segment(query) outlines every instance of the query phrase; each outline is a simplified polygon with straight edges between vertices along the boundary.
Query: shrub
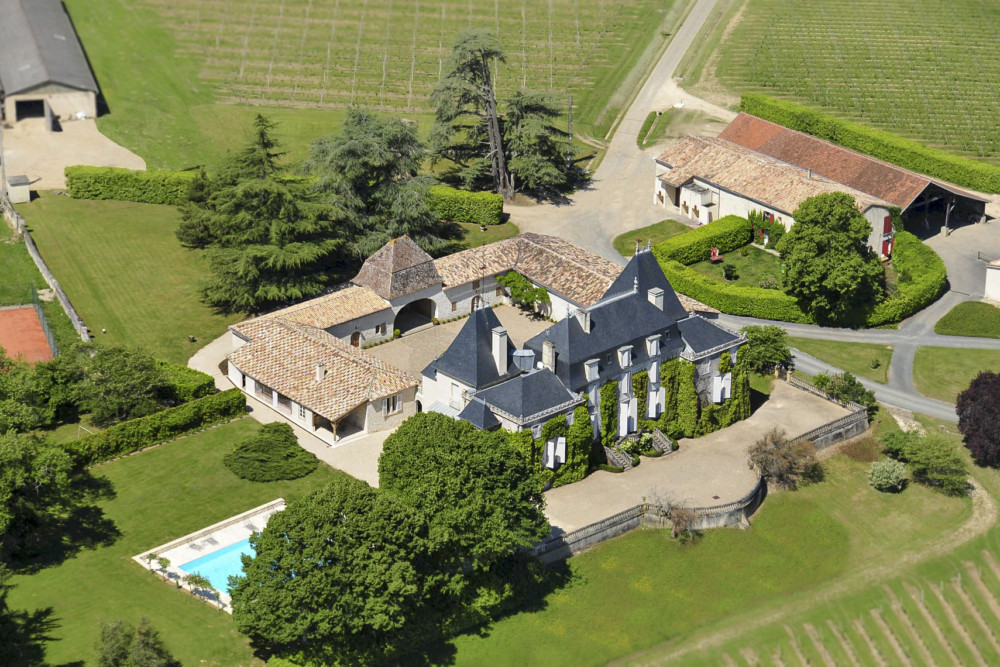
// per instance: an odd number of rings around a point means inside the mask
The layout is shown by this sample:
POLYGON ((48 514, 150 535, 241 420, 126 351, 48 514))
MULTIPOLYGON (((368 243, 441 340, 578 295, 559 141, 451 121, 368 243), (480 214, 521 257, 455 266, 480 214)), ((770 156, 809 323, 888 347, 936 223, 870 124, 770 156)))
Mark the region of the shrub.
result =
POLYGON ((506 288, 512 302, 524 309, 533 310, 537 305, 550 303, 550 297, 545 287, 537 287, 527 278, 518 272, 512 270, 496 278, 497 283, 506 288))
POLYGON ((748 451, 751 462, 769 482, 790 489, 797 489, 799 482, 819 475, 820 464, 816 460, 814 443, 801 440, 789 441, 784 431, 778 428, 774 428, 753 444, 748 451))
POLYGON ((152 445, 172 440, 181 435, 240 416, 245 413, 246 402, 242 391, 234 389, 200 398, 179 406, 113 426, 104 431, 65 443, 65 447, 80 465, 90 465, 128 454, 152 445))
POLYGON ((956 407, 959 419, 958 426, 964 437, 964 442, 976 463, 981 466, 997 466, 1000 462, 1000 375, 990 371, 980 371, 967 388, 959 394, 956 407))
POLYGON ((743 94, 740 110, 792 129, 807 133, 904 168, 980 191, 995 193, 1000 192, 1000 167, 953 155, 892 134, 789 102, 758 94, 743 94))
POLYGON ((934 250, 922 242, 914 235, 904 231, 898 231, 895 235, 895 242, 893 252, 893 264, 900 278, 894 293, 878 304, 867 315, 867 324, 872 327, 900 321, 924 308, 935 300, 945 289, 947 282, 947 276, 945 264, 934 250))
POLYGON ((659 260, 673 260, 686 265, 709 259, 713 246, 723 253, 734 251, 746 245, 749 241, 751 233, 750 223, 745 219, 734 215, 730 215, 661 242, 655 245, 654 253, 659 260))
POLYGON ((935 488, 948 495, 963 495, 969 490, 968 472, 965 462, 952 444, 938 437, 930 436, 919 439, 919 445, 911 448, 907 454, 914 481, 935 488))
POLYGON ((183 366, 162 361, 156 361, 170 389, 171 399, 183 403, 215 393, 216 389, 213 377, 200 371, 183 366))
POLYGON ((83 199, 128 201, 144 203, 179 205, 186 201, 189 186, 197 176, 196 172, 150 171, 136 171, 114 167, 68 166, 65 171, 68 192, 71 198, 83 199))
POLYGON ((286 423, 271 423, 263 426, 260 431, 237 443, 232 451, 223 458, 224 465, 240 478, 256 482, 265 482, 296 479, 307 475, 317 468, 318 459, 299 445, 293 429, 286 423))
POLYGON ((867 407, 869 421, 873 418, 878 409, 873 390, 867 390, 851 373, 845 372, 841 374, 828 375, 824 373, 817 374, 814 378, 815 386, 825 392, 829 397, 842 403, 853 402, 867 407))
POLYGON ((503 200, 501 195, 489 192, 471 192, 440 185, 429 187, 427 195, 427 204, 442 220, 471 223, 483 225, 495 225, 502 222, 503 200))
POLYGON ((870 485, 878 491, 883 492, 897 492, 902 489, 905 481, 906 467, 902 462, 888 458, 887 460, 875 461, 872 465, 869 471, 868 478, 870 485))
POLYGON ((812 318, 801 310, 795 298, 778 290, 726 284, 703 275, 675 261, 665 260, 658 254, 661 267, 675 291, 693 298, 728 314, 799 323, 813 323, 812 318))

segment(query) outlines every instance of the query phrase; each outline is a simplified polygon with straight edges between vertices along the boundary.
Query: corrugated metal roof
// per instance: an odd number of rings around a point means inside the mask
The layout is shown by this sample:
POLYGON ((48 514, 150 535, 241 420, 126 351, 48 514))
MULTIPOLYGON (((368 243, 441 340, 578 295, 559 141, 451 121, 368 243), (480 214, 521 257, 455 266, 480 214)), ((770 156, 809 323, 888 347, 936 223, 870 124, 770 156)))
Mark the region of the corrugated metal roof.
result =
POLYGON ((98 88, 74 28, 61 0, 0 0, 0 90, 8 95, 29 91, 45 84, 54 83, 81 90, 97 92, 98 88))

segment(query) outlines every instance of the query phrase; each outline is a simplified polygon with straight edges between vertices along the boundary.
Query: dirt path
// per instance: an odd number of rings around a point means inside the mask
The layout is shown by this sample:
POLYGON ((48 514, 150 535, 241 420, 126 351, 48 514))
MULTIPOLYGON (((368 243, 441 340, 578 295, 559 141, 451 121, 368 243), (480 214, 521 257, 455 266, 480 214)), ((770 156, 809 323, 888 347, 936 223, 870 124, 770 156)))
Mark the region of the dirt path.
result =
MULTIPOLYGON (((618 660, 614 664, 666 664, 690 653, 703 651, 726 643, 759 628, 777 623, 803 613, 819 605, 859 591, 893 577, 912 565, 946 554, 984 533, 997 522, 997 502, 973 480, 972 501, 972 516, 956 530, 906 552, 891 562, 849 574, 820 587, 814 595, 788 604, 762 614, 749 612, 724 628, 701 636, 697 634, 679 646, 671 646, 672 641, 618 660)), ((1000 567, 992 560, 992 565, 1000 572, 1000 567)), ((944 646, 949 645, 939 636, 944 646)), ((933 627, 933 620, 927 622, 933 627)))

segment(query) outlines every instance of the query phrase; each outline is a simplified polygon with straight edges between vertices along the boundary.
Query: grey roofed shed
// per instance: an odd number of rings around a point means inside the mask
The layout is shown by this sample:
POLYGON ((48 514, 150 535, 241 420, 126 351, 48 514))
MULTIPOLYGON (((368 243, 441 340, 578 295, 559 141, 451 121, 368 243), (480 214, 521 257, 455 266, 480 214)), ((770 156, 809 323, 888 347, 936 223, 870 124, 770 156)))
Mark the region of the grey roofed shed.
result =
POLYGON ((98 93, 98 88, 83 50, 66 10, 60 0, 0 0, 0 93, 12 95, 33 90, 47 84, 56 84, 83 91, 98 93))

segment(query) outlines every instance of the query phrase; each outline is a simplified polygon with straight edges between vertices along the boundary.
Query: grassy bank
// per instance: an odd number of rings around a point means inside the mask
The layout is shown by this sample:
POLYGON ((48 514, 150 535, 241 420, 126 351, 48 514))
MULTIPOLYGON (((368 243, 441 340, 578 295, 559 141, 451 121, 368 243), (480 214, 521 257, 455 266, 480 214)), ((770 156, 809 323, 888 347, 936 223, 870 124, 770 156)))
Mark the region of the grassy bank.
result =
POLYGON ((821 340, 796 337, 789 337, 788 341, 790 346, 858 377, 862 377, 884 384, 888 382, 888 374, 893 352, 892 347, 884 345, 821 340))
POLYGON ((959 349, 936 347, 922 347, 917 349, 914 361, 913 378, 917 391, 926 396, 950 403, 955 403, 958 394, 967 388, 972 379, 982 370, 1000 371, 1000 350, 959 349))
POLYGON ((634 253, 637 242, 644 247, 648 241, 654 245, 667 239, 690 230, 691 228, 684 224, 675 220, 667 219, 649 226, 627 232, 616 237, 613 241, 613 246, 623 257, 631 257, 634 253))
POLYGON ((1000 338, 1000 308, 986 302, 964 302, 957 305, 935 324, 935 333, 954 336, 967 336, 993 338, 1000 338))

